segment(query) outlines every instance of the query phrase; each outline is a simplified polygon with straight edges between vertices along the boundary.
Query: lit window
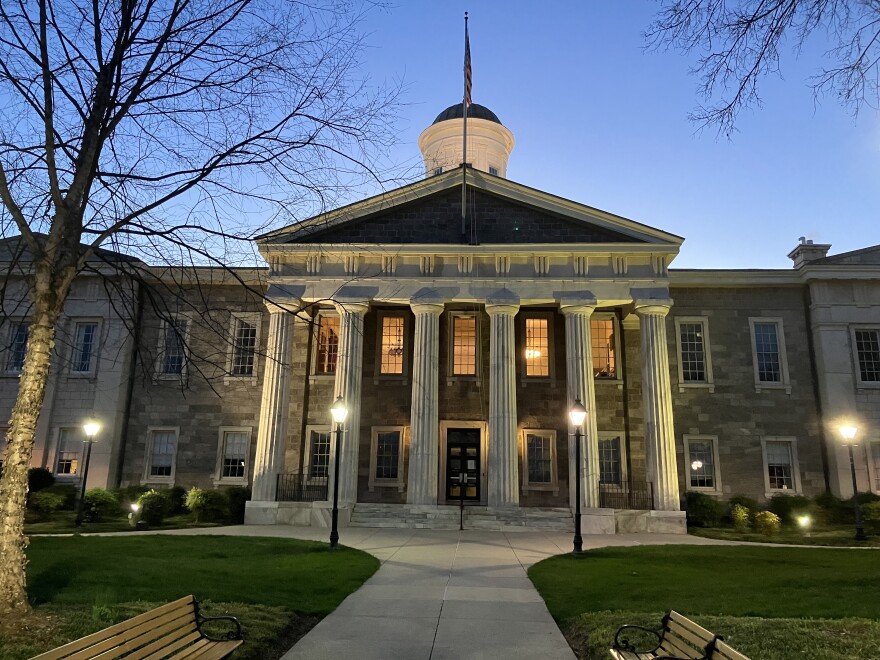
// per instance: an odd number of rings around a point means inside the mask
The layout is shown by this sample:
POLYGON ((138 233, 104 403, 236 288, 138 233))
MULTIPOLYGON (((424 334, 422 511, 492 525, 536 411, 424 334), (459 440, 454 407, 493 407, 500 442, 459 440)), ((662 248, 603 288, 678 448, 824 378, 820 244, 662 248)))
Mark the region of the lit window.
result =
POLYGON ((150 430, 147 478, 171 479, 173 476, 176 453, 177 432, 173 430, 150 430))
POLYGON ((591 327, 592 357, 594 377, 601 379, 617 379, 615 335, 614 328, 615 322, 613 318, 606 319, 591 319, 591 327))
POLYGON ((476 317, 472 315, 452 315, 453 331, 453 365, 452 374, 456 376, 469 375, 476 375, 476 317))
POLYGON ((6 372, 11 373, 19 373, 22 371, 25 359, 29 325, 28 322, 21 321, 12 323, 8 340, 8 351, 6 363, 6 372))
POLYGON ((880 330, 874 329, 856 329, 854 333, 859 370, 859 380, 864 383, 880 383, 880 330))
POLYGON ((246 431, 228 431, 222 431, 222 459, 220 479, 243 480, 247 478, 247 466, 250 444, 250 433, 246 431))
POLYGON ((381 353, 380 374, 403 374, 404 356, 404 324, 405 320, 403 316, 383 316, 382 320, 381 353))
POLYGON ((498 176, 498 171, 497 167, 491 166, 489 166, 489 174, 491 175, 498 176))
POLYGON ((71 372, 78 373, 90 373, 93 369, 93 358, 97 341, 97 336, 98 324, 95 322, 79 322, 75 324, 74 342, 71 366, 71 372))
POLYGON ((522 444, 522 460, 523 490, 527 492, 531 490, 545 491, 558 489, 556 464, 556 432, 552 430, 540 430, 526 429, 521 432, 522 444))
POLYGON ((310 478, 325 478, 329 476, 330 444, 330 431, 311 429, 308 434, 309 440, 309 459, 310 463, 307 467, 307 473, 310 478))
POLYGON ((250 376, 254 375, 258 328, 257 323, 241 318, 235 317, 233 323, 233 347, 231 371, 232 376, 250 376))
POLYGON ((163 341, 160 358, 161 371, 162 375, 184 375, 186 360, 186 339, 188 327, 188 319, 175 319, 164 322, 163 335, 163 341))
POLYGON ((526 376, 533 377, 548 377, 550 373, 549 340, 549 320, 545 318, 537 318, 525 317, 525 350, 526 376))
POLYGON ((695 489, 717 490, 716 477, 715 444, 712 438, 694 438, 686 437, 685 442, 687 450, 687 461, 686 470, 689 476, 689 487, 695 489))
POLYGON ((791 441, 767 441, 765 445, 766 464, 770 490, 795 490, 793 465, 792 446, 791 441))
POLYGON ((317 318, 319 326, 316 353, 316 374, 335 374, 337 364, 339 344, 339 332, 340 320, 338 316, 322 315, 317 318))
POLYGON ((619 437, 608 437, 604 438, 600 438, 598 444, 599 470, 600 474, 599 479, 599 483, 605 485, 622 485, 622 479, 621 443, 619 437))
POLYGON ((83 446, 82 432, 78 429, 67 428, 59 429, 58 436, 58 446, 56 456, 56 466, 55 473, 61 475, 77 475, 80 457, 83 446))

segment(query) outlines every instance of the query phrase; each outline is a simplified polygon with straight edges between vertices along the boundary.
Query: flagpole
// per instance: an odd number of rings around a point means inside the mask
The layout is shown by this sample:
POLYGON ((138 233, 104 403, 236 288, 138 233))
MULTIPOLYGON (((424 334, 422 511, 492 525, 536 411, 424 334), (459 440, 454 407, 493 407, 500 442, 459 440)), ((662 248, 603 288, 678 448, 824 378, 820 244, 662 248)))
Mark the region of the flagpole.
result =
POLYGON ((465 51, 464 74, 463 111, 463 160, 462 164, 463 176, 462 182, 461 219, 461 239, 462 243, 467 243, 466 232, 466 202, 467 156, 467 132, 468 98, 469 76, 470 60, 468 30, 468 13, 465 11, 465 51))

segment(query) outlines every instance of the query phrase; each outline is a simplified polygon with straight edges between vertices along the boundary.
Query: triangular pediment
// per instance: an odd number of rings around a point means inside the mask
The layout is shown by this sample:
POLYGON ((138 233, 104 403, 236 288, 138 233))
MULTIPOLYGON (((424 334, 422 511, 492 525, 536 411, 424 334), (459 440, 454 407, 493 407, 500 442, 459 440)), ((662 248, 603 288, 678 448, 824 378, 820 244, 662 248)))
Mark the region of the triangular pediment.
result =
MULTIPOLYGON (((502 178, 469 170, 467 194, 468 219, 465 229, 465 242, 490 245, 561 244, 646 244, 679 246, 683 240, 679 237, 597 209, 548 194, 502 178)), ((362 201, 265 235, 257 239, 264 244, 446 245, 462 243, 461 198, 461 169, 424 180, 362 201)))
POLYGON ((880 245, 877 245, 826 257, 808 262, 808 265, 812 266, 816 265, 823 266, 880 266, 880 245))

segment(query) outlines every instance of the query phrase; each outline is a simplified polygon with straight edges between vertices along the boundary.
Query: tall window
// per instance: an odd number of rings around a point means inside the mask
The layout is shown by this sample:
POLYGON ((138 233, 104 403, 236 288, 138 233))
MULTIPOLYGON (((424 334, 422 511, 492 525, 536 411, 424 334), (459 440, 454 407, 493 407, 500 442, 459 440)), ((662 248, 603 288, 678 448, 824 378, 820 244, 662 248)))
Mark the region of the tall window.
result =
POLYGON ((6 372, 11 373, 20 373, 23 368, 25 358, 29 323, 25 321, 12 322, 10 329, 7 342, 8 350, 6 362, 6 372))
POLYGON ((456 376, 471 375, 476 375, 476 317, 472 315, 457 315, 452 315, 452 333, 453 337, 452 346, 452 375, 456 376))
POLYGON ((250 432, 237 430, 223 430, 222 435, 222 455, 220 479, 243 480, 247 479, 247 466, 250 444, 250 432))
POLYGON ((756 389, 760 390, 762 387, 773 388, 785 387, 786 391, 790 392, 790 386, 785 349, 785 344, 782 319, 774 318, 750 318, 751 335, 756 389))
POLYGON ((257 347, 258 327, 257 322, 239 317, 233 317, 233 337, 231 373, 234 376, 254 376, 256 351, 257 347))
POLYGON ((177 434, 176 430, 161 429, 150 431, 150 436, 147 473, 147 478, 171 479, 173 475, 176 456, 177 434))
POLYGON ((184 375, 186 360, 186 340, 188 328, 188 320, 181 318, 164 321, 163 340, 160 357, 161 373, 165 375, 184 375))
POLYGON ((794 465, 792 453, 792 443, 788 441, 771 441, 767 440, 765 445, 766 465, 770 490, 795 490, 794 465))
POLYGON ((491 175, 498 176, 498 168, 493 166, 489 166, 489 172, 491 175))
POLYGON ((71 372, 82 374, 93 372, 93 358, 96 349, 98 326, 97 322, 77 322, 75 326, 74 338, 74 342, 71 365, 71 372))
POLYGON ((377 433, 376 465, 374 475, 376 479, 388 479, 397 480, 399 476, 400 440, 400 431, 388 431, 377 433))
POLYGON ((55 473, 61 475, 74 475, 78 474, 79 463, 83 446, 83 439, 81 430, 70 428, 61 428, 58 433, 58 446, 56 454, 56 462, 55 473))
POLYGON ((599 467, 599 484, 622 485, 622 477, 621 442, 619 437, 607 437, 599 439, 598 447, 599 467))
POLYGON ((864 383, 880 383, 880 329, 855 329, 854 334, 859 370, 859 380, 864 383))
POLYGON ((703 322, 699 321, 681 322, 679 326, 679 335, 682 383, 702 383, 707 382, 708 378, 707 372, 703 322))
POLYGON ((550 377, 550 356, 549 321, 548 317, 525 317, 525 361, 526 377, 550 377))
POLYGON ((695 489, 718 490, 716 478, 715 444, 713 438, 696 438, 685 436, 686 458, 687 462, 686 469, 689 481, 689 487, 695 489))
POLYGON ((329 430, 309 430, 309 459, 310 463, 307 467, 309 477, 318 478, 329 477, 330 442, 331 434, 329 430))
POLYGON ((338 316, 320 314, 317 319, 319 325, 316 352, 316 374, 332 374, 336 372, 339 344, 340 320, 338 316))
POLYGON ((521 432, 522 444, 522 462, 523 490, 527 492, 530 490, 558 492, 558 481, 556 463, 556 432, 552 430, 525 429, 521 432))
POLYGON ((403 374, 404 364, 404 342, 405 320, 404 316, 381 316, 381 351, 380 374, 403 374))
POLYGON ((616 353, 615 320, 611 318, 603 319, 591 319, 591 342, 594 377, 601 379, 617 379, 616 353))

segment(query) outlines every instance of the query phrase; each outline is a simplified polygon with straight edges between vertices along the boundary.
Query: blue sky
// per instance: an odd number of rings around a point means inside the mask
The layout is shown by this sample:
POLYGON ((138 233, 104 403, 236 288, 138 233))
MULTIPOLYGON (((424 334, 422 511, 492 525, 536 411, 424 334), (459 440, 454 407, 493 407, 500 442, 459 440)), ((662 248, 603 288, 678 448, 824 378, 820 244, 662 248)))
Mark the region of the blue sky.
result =
POLYGON ((473 100, 492 109, 517 138, 507 173, 510 179, 684 236, 686 240, 674 267, 722 268, 791 267, 786 255, 801 235, 832 244, 834 253, 880 243, 880 113, 865 110, 856 121, 831 97, 816 105, 806 80, 821 62, 825 44, 817 38, 797 60, 787 52, 782 62, 782 77, 762 81, 763 108, 742 113, 734 139, 717 138, 714 130, 701 131, 686 118, 697 102, 697 78, 687 73, 696 58, 672 52, 645 52, 642 34, 658 5, 650 0, 619 2, 430 2, 401 0, 396 8, 373 14, 366 24, 371 46, 363 65, 374 81, 402 78, 407 84, 400 124, 401 142, 390 156, 411 177, 422 166, 416 138, 443 108, 462 100, 463 12, 469 10, 474 82, 473 100))

